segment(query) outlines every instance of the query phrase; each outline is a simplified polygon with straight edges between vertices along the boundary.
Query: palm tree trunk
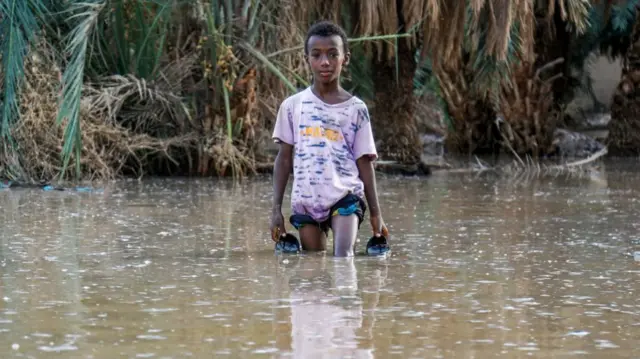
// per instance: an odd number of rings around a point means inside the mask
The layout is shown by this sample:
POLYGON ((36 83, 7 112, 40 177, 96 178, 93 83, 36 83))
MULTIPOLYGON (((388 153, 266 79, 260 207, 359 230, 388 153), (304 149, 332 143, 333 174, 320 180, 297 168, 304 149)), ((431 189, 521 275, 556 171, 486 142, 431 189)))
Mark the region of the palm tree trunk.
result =
POLYGON ((446 66, 434 66, 434 73, 438 80, 442 96, 446 104, 450 122, 450 127, 446 137, 445 146, 449 152, 461 154, 476 154, 493 153, 498 150, 500 139, 493 125, 496 115, 489 103, 472 91, 470 79, 473 75, 469 71, 467 66, 452 67, 446 66))
POLYGON ((553 93, 553 81, 548 80, 552 73, 550 72, 559 61, 555 61, 541 66, 528 62, 518 64, 513 70, 512 77, 513 88, 503 87, 501 92, 500 107, 504 121, 501 125, 500 137, 503 137, 504 146, 520 155, 528 155, 536 159, 553 151, 554 132, 557 124, 557 112, 553 111, 554 98, 553 93))
POLYGON ((640 113, 640 10, 636 14, 636 19, 633 31, 631 37, 631 45, 626 56, 624 58, 621 80, 614 94, 611 109, 611 120, 609 124, 609 133, 607 142, 609 154, 617 156, 636 155, 640 154, 640 116, 637 115, 640 113))
POLYGON ((374 80, 375 102, 372 112, 372 124, 377 142, 378 150, 382 159, 389 160, 411 165, 419 163, 421 159, 422 147, 417 128, 417 123, 415 111, 416 107, 416 99, 413 93, 414 86, 413 81, 417 65, 414 53, 406 39, 398 39, 396 56, 398 61, 397 76, 397 81, 395 61, 388 61, 386 54, 379 54, 374 50, 372 71, 374 80))

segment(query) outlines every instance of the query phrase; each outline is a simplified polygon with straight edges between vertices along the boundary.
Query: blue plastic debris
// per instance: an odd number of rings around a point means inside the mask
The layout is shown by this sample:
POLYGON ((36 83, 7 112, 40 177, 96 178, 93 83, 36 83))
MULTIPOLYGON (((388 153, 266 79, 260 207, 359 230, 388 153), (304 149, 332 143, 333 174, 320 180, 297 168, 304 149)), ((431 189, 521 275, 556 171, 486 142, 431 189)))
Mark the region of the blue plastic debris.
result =
POLYGON ((45 191, 71 191, 88 193, 91 192, 100 193, 104 191, 103 189, 99 189, 87 186, 65 187, 60 186, 56 186, 49 184, 23 184, 8 180, 0 180, 0 189, 32 189, 39 188, 45 191))
POLYGON ((94 189, 90 187, 77 187, 74 189, 78 192, 94 192, 94 189))
POLYGON ((61 187, 57 187, 50 185, 46 185, 41 188, 45 191, 51 191, 55 190, 60 191, 73 191, 86 193, 93 192, 100 193, 104 191, 101 189, 97 189, 90 187, 71 187, 67 188, 61 187))

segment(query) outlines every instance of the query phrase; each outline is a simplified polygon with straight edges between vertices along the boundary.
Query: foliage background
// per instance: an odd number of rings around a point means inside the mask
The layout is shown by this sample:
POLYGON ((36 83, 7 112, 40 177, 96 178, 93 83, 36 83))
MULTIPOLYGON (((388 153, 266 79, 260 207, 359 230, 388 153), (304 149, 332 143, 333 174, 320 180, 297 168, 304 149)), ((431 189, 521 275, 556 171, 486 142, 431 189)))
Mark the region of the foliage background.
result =
POLYGON ((321 18, 339 22, 350 34, 353 61, 343 79, 343 85, 372 105, 375 130, 396 141, 380 145, 389 158, 414 162, 419 149, 416 122, 436 105, 443 114, 448 150, 468 154, 501 147, 518 154, 549 155, 554 130, 562 119, 562 109, 579 91, 590 92, 591 81, 585 65, 594 54, 605 54, 614 58, 628 56, 639 1, 525 0, 407 0, 401 1, 235 0, 0 0, 0 33, 1 65, 0 178, 29 182, 74 179, 111 178, 122 175, 244 175, 269 165, 270 133, 279 102, 298 89, 309 85, 310 76, 301 52, 307 26, 321 18), (398 103, 404 114, 390 117, 383 109, 388 102, 398 103))

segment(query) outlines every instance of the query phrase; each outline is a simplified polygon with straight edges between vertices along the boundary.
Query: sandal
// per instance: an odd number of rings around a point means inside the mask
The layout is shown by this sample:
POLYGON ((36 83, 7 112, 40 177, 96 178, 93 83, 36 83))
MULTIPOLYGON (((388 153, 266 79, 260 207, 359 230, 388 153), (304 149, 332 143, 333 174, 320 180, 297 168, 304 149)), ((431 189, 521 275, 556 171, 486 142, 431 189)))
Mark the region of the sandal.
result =
POLYGON ((390 248, 388 244, 385 236, 381 235, 378 237, 372 236, 367 243, 366 250, 366 254, 372 256, 378 256, 383 255, 390 251, 390 248))
POLYGON ((289 233, 287 233, 281 236, 280 235, 280 239, 275 245, 275 251, 283 253, 298 253, 301 251, 301 247, 300 243, 296 237, 289 233))

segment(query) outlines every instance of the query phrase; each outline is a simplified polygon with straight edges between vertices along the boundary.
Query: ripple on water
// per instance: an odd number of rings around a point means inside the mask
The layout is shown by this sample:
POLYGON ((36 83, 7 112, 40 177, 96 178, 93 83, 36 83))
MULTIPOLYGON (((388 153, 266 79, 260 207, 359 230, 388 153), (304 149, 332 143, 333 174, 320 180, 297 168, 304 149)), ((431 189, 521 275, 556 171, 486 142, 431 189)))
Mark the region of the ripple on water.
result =
POLYGON ((136 353, 136 358, 152 358, 156 356, 156 353, 138 353, 137 355, 136 353))
POLYGON ((142 312, 153 313, 165 313, 174 312, 180 310, 177 308, 144 308, 146 309, 141 309, 142 312))
POLYGON ((381 196, 393 227, 396 254, 383 263, 357 258, 353 269, 332 267, 331 259, 292 255, 282 262, 272 257, 272 246, 261 219, 269 211, 271 182, 255 180, 236 187, 210 180, 156 180, 128 182, 111 194, 97 197, 27 195, 4 191, 0 197, 0 237, 0 263, 2 279, 0 290, 0 346, 6 350, 16 344, 24 357, 54 356, 42 351, 76 351, 74 357, 89 357, 110 344, 118 347, 117 357, 167 358, 188 356, 184 348, 199 342, 210 344, 205 357, 304 356, 297 351, 302 345, 325 351, 328 342, 336 357, 356 356, 356 347, 371 357, 372 345, 380 356, 396 353, 398 357, 490 357, 501 351, 507 357, 586 356, 591 349, 617 358, 638 356, 632 342, 640 332, 637 298, 639 269, 634 259, 638 236, 638 191, 623 190, 619 179, 608 192, 588 181, 544 178, 533 183, 492 177, 447 175, 429 180, 380 179, 380 188, 389 188, 392 194, 381 196), (70 327, 91 331, 91 340, 75 343, 72 338, 56 339, 70 327), (341 287, 348 292, 340 301, 335 296, 341 287), (291 276, 302 277, 298 286, 290 285, 291 276), (314 312, 322 317, 321 324, 311 322, 314 312), (355 280, 340 279, 350 270, 355 280), (294 291, 316 296, 295 297, 294 291))
POLYGON ((256 349, 251 352, 253 354, 274 354, 279 352, 279 350, 278 348, 270 347, 268 348, 260 348, 256 349))
POLYGON ((166 340, 167 338, 168 337, 158 335, 148 334, 143 334, 141 335, 137 335, 136 338, 144 340, 166 340))
POLYGON ((583 330, 575 330, 567 333, 567 336, 579 337, 580 338, 584 337, 590 334, 590 332, 583 330))
POLYGON ((77 349, 79 348, 71 343, 67 343, 55 346, 53 343, 48 344, 50 345, 44 346, 40 346, 37 348, 41 351, 48 352, 57 352, 74 351, 79 350, 77 349))
POLYGON ((608 340, 599 339, 594 341, 598 344, 595 346, 599 349, 610 349, 619 348, 619 346, 608 340))

